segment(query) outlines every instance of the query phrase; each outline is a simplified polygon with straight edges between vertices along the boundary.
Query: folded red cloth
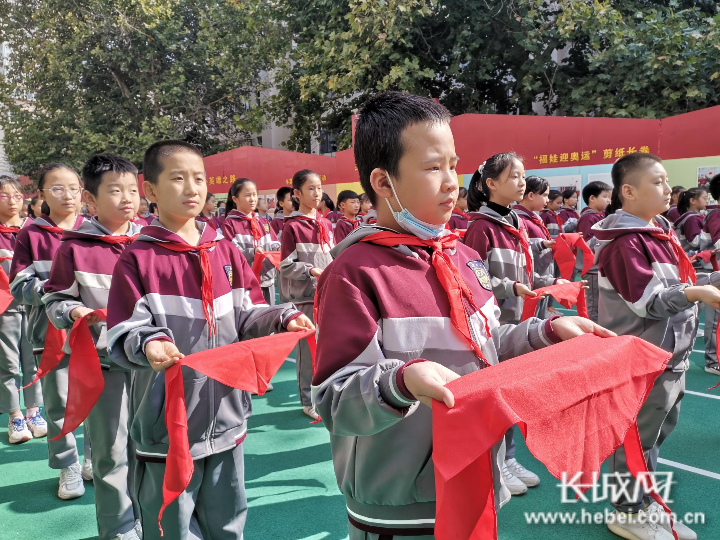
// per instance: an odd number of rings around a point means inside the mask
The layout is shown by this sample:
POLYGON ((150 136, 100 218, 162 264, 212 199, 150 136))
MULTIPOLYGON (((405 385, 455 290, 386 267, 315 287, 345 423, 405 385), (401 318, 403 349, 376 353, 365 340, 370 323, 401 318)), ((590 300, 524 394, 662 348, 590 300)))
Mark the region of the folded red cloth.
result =
MULTIPOLYGON (((433 454, 437 494, 435 536, 438 540, 497 539, 495 499, 492 474, 491 449, 512 425, 519 424, 531 453, 544 464, 552 475, 560 480, 564 472, 569 479, 580 473, 580 484, 590 485, 605 459, 624 443, 630 472, 636 476, 647 469, 636 426, 636 417, 658 375, 664 370, 672 354, 632 335, 602 339, 593 335, 584 335, 463 376, 447 385, 455 397, 455 406, 450 410, 441 402, 433 401, 433 454)), ((659 497, 653 494, 656 500, 664 505, 659 497)))
POLYGON ((165 422, 168 430, 169 442, 163 486, 163 501, 158 518, 158 524, 162 535, 161 519, 165 508, 187 488, 194 470, 194 466, 189 447, 186 407, 182 371, 183 365, 203 373, 208 377, 230 387, 263 395, 271 379, 281 366, 298 341, 314 334, 314 330, 309 331, 281 333, 232 344, 200 352, 186 356, 165 371, 165 422))
POLYGON ((524 301, 522 317, 522 321, 526 320, 534 315, 538 304, 540 300, 540 295, 544 293, 553 297, 562 305, 568 309, 577 304, 578 308, 578 315, 588 318, 588 314, 583 283, 578 281, 562 284, 555 284, 550 286, 534 289, 538 296, 534 297, 525 296, 524 301))
MULTIPOLYGON (((13 297, 10 291, 10 287, 9 278, 4 269, 0 266, 0 315, 4 313, 12 302, 13 301, 13 297)), ((0 257, 0 262, 8 260, 12 260, 12 257, 0 257)))
POLYGON ((561 233, 555 239, 556 244, 552 244, 553 256, 557 264, 563 279, 571 280, 576 261, 577 250, 583 251, 583 267, 581 273, 583 275, 588 272, 594 263, 594 254, 585 241, 580 233, 561 233))
POLYGON ((74 431, 87 417, 100 396, 104 388, 104 378, 102 374, 99 356, 87 320, 91 315, 95 314, 103 321, 107 321, 107 309, 94 311, 82 317, 75 320, 70 334, 69 345, 71 352, 68 371, 68 392, 63 426, 60 435, 50 440, 56 440, 74 431))
POLYGON ((280 262, 280 251, 263 251, 261 252, 256 252, 253 260, 252 270, 256 277, 259 283, 261 281, 260 276, 262 270, 263 264, 266 259, 270 261, 276 268, 279 268, 280 262))

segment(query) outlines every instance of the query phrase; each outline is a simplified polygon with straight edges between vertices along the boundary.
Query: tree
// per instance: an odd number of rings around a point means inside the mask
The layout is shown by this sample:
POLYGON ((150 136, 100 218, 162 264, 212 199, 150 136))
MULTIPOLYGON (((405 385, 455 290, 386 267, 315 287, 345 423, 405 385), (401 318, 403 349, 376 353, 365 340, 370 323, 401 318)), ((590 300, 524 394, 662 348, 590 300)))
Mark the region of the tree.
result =
POLYGON ((660 117, 720 103, 717 4, 708 0, 618 0, 601 2, 590 0, 502 0, 498 2, 475 0, 287 0, 277 17, 286 22, 297 44, 284 66, 276 71, 279 93, 268 105, 269 114, 294 128, 288 147, 302 151, 313 135, 325 129, 338 132, 341 149, 350 145, 350 115, 372 91, 396 89, 437 98, 454 114, 471 113, 534 114, 534 106, 542 105, 548 114, 558 112, 575 115, 660 117))
POLYGON ((207 154, 247 144, 251 133, 259 131, 264 123, 261 110, 255 106, 258 94, 270 84, 262 71, 283 53, 282 28, 271 19, 268 2, 232 0, 0 0, 0 12, 7 14, 0 22, 0 41, 7 41, 12 49, 11 66, 0 87, 0 122, 5 132, 5 147, 8 158, 17 173, 29 173, 45 162, 62 161, 77 167, 94 152, 107 151, 119 152, 140 164, 145 147, 161 138, 179 138, 197 144, 207 154))

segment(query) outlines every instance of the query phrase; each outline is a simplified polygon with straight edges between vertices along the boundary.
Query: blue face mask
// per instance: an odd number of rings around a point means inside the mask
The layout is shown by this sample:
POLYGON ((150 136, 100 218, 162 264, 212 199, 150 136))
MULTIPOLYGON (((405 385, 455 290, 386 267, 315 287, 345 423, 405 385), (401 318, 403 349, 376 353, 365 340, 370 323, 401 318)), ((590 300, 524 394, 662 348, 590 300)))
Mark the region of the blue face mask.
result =
POLYGON ((395 198, 401 208, 401 212, 394 211, 387 198, 385 199, 387 204, 391 211, 396 222, 405 230, 421 239, 426 240, 436 238, 442 234, 445 229, 445 224, 435 225, 427 223, 418 219, 407 210, 400 202, 391 179, 386 170, 386 175, 392 189, 395 198))

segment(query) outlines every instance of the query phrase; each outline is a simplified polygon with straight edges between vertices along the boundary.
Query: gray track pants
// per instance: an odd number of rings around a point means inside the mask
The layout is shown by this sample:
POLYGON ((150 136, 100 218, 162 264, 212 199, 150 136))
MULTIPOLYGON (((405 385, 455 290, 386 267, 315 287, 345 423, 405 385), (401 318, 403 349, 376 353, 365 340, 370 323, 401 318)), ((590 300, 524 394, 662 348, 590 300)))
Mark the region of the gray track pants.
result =
MULTIPOLYGON (((685 385, 685 372, 680 373, 665 371, 657 379, 646 400, 639 412, 637 419, 638 428, 642 446, 650 473, 656 471, 660 447, 664 441, 672 432, 677 424, 680 410, 680 402, 684 395, 685 385)), ((627 489, 628 497, 621 493, 616 501, 611 501, 612 505, 619 511, 627 513, 636 513, 651 502, 651 498, 639 487, 637 499, 633 500, 635 479, 630 476, 630 483, 627 489)), ((609 463, 611 473, 628 473, 624 447, 620 447, 611 457, 609 463)))
MULTIPOLYGON (((312 358, 309 346, 306 339, 299 341, 295 349, 296 359, 296 369, 298 384, 298 391, 301 403, 303 407, 312 405, 311 396, 311 386, 313 374, 312 358)), ((297 305, 297 309, 301 311, 314 322, 313 313, 313 303, 297 305)))
MULTIPOLYGON (((242 442, 234 449, 194 461, 194 472, 186 491, 165 509, 162 521, 164 535, 161 539, 184 540, 241 540, 247 515, 247 502, 244 484, 244 467, 243 446, 242 442)), ((161 540, 157 521, 163 498, 162 486, 165 469, 165 463, 138 462, 135 471, 137 494, 145 540, 161 540)))
MULTIPOLYGON (((51 371, 40 381, 44 398, 45 417, 48 427, 48 444, 49 466, 53 469, 60 469, 65 468, 79 461, 79 454, 77 449, 75 435, 71 433, 55 441, 50 440, 61 433, 64 420, 68 389, 69 355, 65 355, 59 365, 51 371)), ((84 459, 91 459, 89 428, 84 423, 84 459)), ((37 354, 35 359, 38 366, 40 362, 41 355, 37 354)))
POLYGON ((128 459, 134 460, 134 452, 129 458, 128 415, 128 395, 131 378, 131 372, 102 370, 105 386, 102 393, 85 422, 90 428, 93 449, 92 458, 96 516, 100 540, 114 539, 118 534, 123 534, 133 529, 135 522, 135 516, 131 494, 128 484, 130 472, 128 459))
MULTIPOLYGON (((18 310, 9 310, 0 316, 0 413, 14 412, 20 410, 20 398, 18 389, 30 383, 36 374, 37 368, 28 337, 27 318, 23 307, 18 310)), ((23 391, 24 404, 26 408, 40 406, 43 400, 42 396, 41 385, 36 383, 23 391)))

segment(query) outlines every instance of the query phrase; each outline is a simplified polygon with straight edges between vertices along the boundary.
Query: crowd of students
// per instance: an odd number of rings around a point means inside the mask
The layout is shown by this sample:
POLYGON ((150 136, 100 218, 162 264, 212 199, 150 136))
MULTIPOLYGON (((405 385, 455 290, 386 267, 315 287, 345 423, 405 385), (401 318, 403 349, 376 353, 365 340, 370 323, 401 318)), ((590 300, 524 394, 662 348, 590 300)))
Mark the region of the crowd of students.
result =
MULTIPOLYGON (((350 539, 432 538, 435 513, 431 400, 455 404, 446 382, 494 364, 583 334, 639 336, 673 353, 637 418, 649 469, 655 471, 660 446, 676 425, 700 309, 705 306, 706 371, 719 375, 715 338, 720 302, 720 277, 714 255, 720 245, 720 212, 708 205, 705 189, 671 190, 660 157, 630 153, 612 166, 612 185, 592 181, 581 190, 585 207, 578 214, 576 190, 552 191, 546 178, 526 176, 522 158, 511 151, 493 155, 478 167, 467 188, 459 188, 449 111, 433 100, 389 91, 370 98, 360 110, 353 149, 364 193, 340 191, 335 205, 323 190, 319 175, 302 169, 276 194, 277 208, 272 217, 251 178, 236 179, 220 209, 207 189, 202 153, 183 141, 158 141, 145 152, 141 198, 137 167, 125 158, 108 153, 91 156, 79 174, 64 163, 46 164, 38 175, 38 196, 24 208, 21 184, 11 177, 0 177, 0 256, 13 301, 0 317, 0 412, 8 412, 10 444, 48 436, 48 466, 60 471, 58 495, 62 500, 83 496, 85 481, 93 481, 100 539, 158 539, 169 438, 165 420, 165 371, 186 355, 261 336, 318 329, 316 355, 304 338, 295 349, 298 391, 303 413, 328 428, 337 481, 347 505, 350 539), (85 421, 83 464, 73 433, 64 433, 73 327, 80 318, 88 323, 104 379, 102 393, 85 421), (559 235, 578 232, 594 253, 593 267, 583 273, 581 257, 573 277, 585 283, 589 318, 559 315, 546 296, 529 319, 522 318, 524 302, 539 288, 564 283, 552 254, 559 235), (60 331, 66 331, 58 365, 46 374, 37 371, 60 331), (460 297, 445 288, 450 279, 462 284, 460 297), (251 269, 260 254, 259 280, 251 269), (24 414, 17 393, 23 388, 24 414), (276 264, 267 253, 280 252, 276 264)), ((188 442, 195 469, 186 490, 163 510, 162 525, 166 538, 241 539, 247 515, 242 451, 253 397, 183 366, 188 442)), ((647 519, 663 511, 642 489, 611 502, 627 519, 608 521, 608 529, 625 539, 672 540, 670 521, 647 519)), ((516 460, 513 427, 492 451, 496 500, 499 505, 541 483, 539 477, 516 460)), ((629 471, 621 448, 611 458, 611 471, 629 471)), ((697 538, 686 525, 674 523, 679 539, 697 538)), ((720 175, 710 181, 711 196, 720 201, 720 175)))

